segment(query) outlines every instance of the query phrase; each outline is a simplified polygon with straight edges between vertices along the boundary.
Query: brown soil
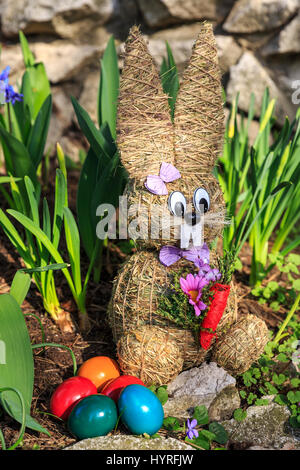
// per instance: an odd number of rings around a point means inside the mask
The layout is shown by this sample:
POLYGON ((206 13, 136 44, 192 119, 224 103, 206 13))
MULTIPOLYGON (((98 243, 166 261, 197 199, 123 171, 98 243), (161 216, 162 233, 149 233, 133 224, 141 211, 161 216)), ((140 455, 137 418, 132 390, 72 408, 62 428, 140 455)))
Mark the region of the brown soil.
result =
MULTIPOLYGON (((46 342, 53 342, 63 344, 72 348, 79 366, 84 360, 96 355, 106 355, 115 358, 115 348, 110 330, 104 318, 112 287, 112 280, 125 256, 117 246, 111 243, 104 253, 103 269, 100 283, 96 284, 91 279, 87 296, 88 302, 88 310, 92 326, 91 330, 86 336, 79 333, 77 328, 74 334, 63 334, 49 316, 44 313, 41 296, 33 284, 22 307, 24 314, 35 313, 40 317, 46 334, 46 342)), ((22 449, 59 449, 76 442, 68 431, 64 423, 49 414, 49 401, 54 390, 62 381, 72 376, 72 361, 68 351, 56 348, 46 348, 46 350, 34 350, 35 376, 32 406, 32 416, 51 433, 50 437, 27 429, 23 440, 22 449)), ((278 322, 282 321, 286 313, 284 309, 274 312, 264 305, 260 305, 250 294, 250 289, 248 285, 250 260, 250 251, 245 247, 241 256, 244 267, 242 272, 235 277, 238 285, 241 298, 240 303, 240 313, 251 312, 264 319, 267 323, 269 328, 275 328, 278 322)), ((0 294, 8 291, 15 272, 22 267, 22 263, 17 253, 13 249, 1 230, 0 237, 0 294)), ((65 279, 58 271, 56 275, 59 299, 64 299, 61 303, 63 308, 70 312, 75 323, 77 321, 75 304, 69 294, 65 279)), ((2 412, 0 416, 0 424, 7 446, 13 444, 18 437, 19 425, 7 415, 2 412)), ((32 344, 40 343, 42 338, 40 327, 36 319, 28 316, 26 320, 32 344)), ((75 209, 75 197, 78 178, 78 172, 72 172, 69 178, 71 209, 75 209)), ((87 267, 87 260, 83 252, 83 273, 87 267)), ((51 196, 53 192, 53 181, 46 192, 51 196)), ((4 199, 0 199, 0 207, 5 206, 4 199)), ((160 431, 163 436, 166 431, 160 431)))

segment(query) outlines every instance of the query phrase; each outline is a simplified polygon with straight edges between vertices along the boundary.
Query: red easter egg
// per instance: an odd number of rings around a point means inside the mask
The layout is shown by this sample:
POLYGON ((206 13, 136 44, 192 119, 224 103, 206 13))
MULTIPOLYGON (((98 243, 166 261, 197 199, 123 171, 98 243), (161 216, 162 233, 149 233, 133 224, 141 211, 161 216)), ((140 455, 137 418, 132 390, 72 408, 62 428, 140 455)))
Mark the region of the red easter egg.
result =
POLYGON ((101 393, 109 397, 115 401, 116 402, 118 401, 121 391, 127 386, 133 384, 137 384, 145 386, 145 384, 138 378, 134 376, 128 375, 122 375, 105 385, 101 391, 101 393))
POLYGON ((68 379, 61 383, 54 392, 51 398, 50 405, 51 413, 60 418, 66 420, 75 405, 81 399, 88 396, 97 394, 97 389, 95 385, 88 379, 84 377, 75 376, 68 379))

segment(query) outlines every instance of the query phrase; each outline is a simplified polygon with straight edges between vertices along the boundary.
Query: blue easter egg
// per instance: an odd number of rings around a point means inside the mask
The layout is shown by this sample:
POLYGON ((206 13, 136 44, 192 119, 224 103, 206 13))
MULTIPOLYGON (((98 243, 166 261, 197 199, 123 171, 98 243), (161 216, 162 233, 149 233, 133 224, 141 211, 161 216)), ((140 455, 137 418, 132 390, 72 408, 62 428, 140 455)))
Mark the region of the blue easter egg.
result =
POLYGON ((122 421, 125 425, 133 434, 140 435, 144 433, 151 435, 155 434, 162 427, 164 416, 164 412, 160 401, 152 391, 142 385, 136 384, 131 384, 124 388, 120 395, 118 402, 119 413, 122 421))

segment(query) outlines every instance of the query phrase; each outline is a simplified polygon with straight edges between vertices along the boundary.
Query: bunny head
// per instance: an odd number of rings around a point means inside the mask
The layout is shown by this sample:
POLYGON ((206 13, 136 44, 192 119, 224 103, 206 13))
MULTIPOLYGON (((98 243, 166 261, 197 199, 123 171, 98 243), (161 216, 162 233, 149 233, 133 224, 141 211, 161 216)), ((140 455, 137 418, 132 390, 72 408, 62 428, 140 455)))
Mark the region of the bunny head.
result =
POLYGON ((222 151, 224 127, 224 116, 216 46, 211 25, 205 22, 201 24, 199 36, 196 41, 177 96, 174 117, 172 121, 167 95, 163 91, 160 77, 138 27, 133 27, 126 42, 124 68, 121 76, 117 120, 117 142, 123 164, 129 174, 129 183, 126 190, 129 220, 129 235, 134 238, 130 228, 134 219, 139 222, 132 227, 140 226, 139 241, 149 248, 167 245, 176 245, 186 249, 191 244, 201 246, 203 242, 210 243, 222 230, 224 224, 225 208, 221 188, 212 173, 216 160, 222 151))

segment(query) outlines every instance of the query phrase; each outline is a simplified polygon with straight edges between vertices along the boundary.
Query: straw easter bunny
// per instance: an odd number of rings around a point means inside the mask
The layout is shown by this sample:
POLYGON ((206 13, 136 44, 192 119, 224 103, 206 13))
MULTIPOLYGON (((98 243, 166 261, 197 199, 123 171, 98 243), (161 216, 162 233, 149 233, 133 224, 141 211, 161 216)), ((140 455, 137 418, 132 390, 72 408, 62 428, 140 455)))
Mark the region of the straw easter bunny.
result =
MULTIPOLYGON (((125 191, 129 208, 132 204, 141 209, 141 219, 149 219, 152 207, 162 214, 169 211, 184 222, 184 217, 199 218, 205 213, 203 235, 206 249, 196 249, 196 253, 204 264, 209 260, 202 260, 200 256, 210 257, 209 264, 216 268, 217 254, 207 252, 207 247, 223 231, 225 207, 221 190, 217 181, 212 174, 212 170, 222 150, 224 129, 224 116, 216 46, 211 24, 204 22, 201 26, 177 96, 173 122, 171 118, 167 95, 163 91, 159 75, 138 27, 133 27, 126 42, 124 67, 121 75, 117 120, 117 143, 123 164, 129 174, 129 183, 125 191), (188 205, 192 206, 190 213, 186 213, 188 205)), ((115 281, 108 316, 117 348, 118 360, 123 373, 138 376, 147 384, 166 384, 182 370, 202 363, 208 355, 230 372, 240 373, 246 370, 261 354, 268 339, 266 324, 252 314, 237 318, 236 297, 232 288, 211 346, 205 350, 192 330, 178 326, 177 322, 159 315, 159 307, 162 296, 167 296, 175 272, 182 269, 195 273, 196 269, 190 244, 182 246, 174 229, 167 240, 160 235, 139 240, 137 251, 124 265, 115 281)))

